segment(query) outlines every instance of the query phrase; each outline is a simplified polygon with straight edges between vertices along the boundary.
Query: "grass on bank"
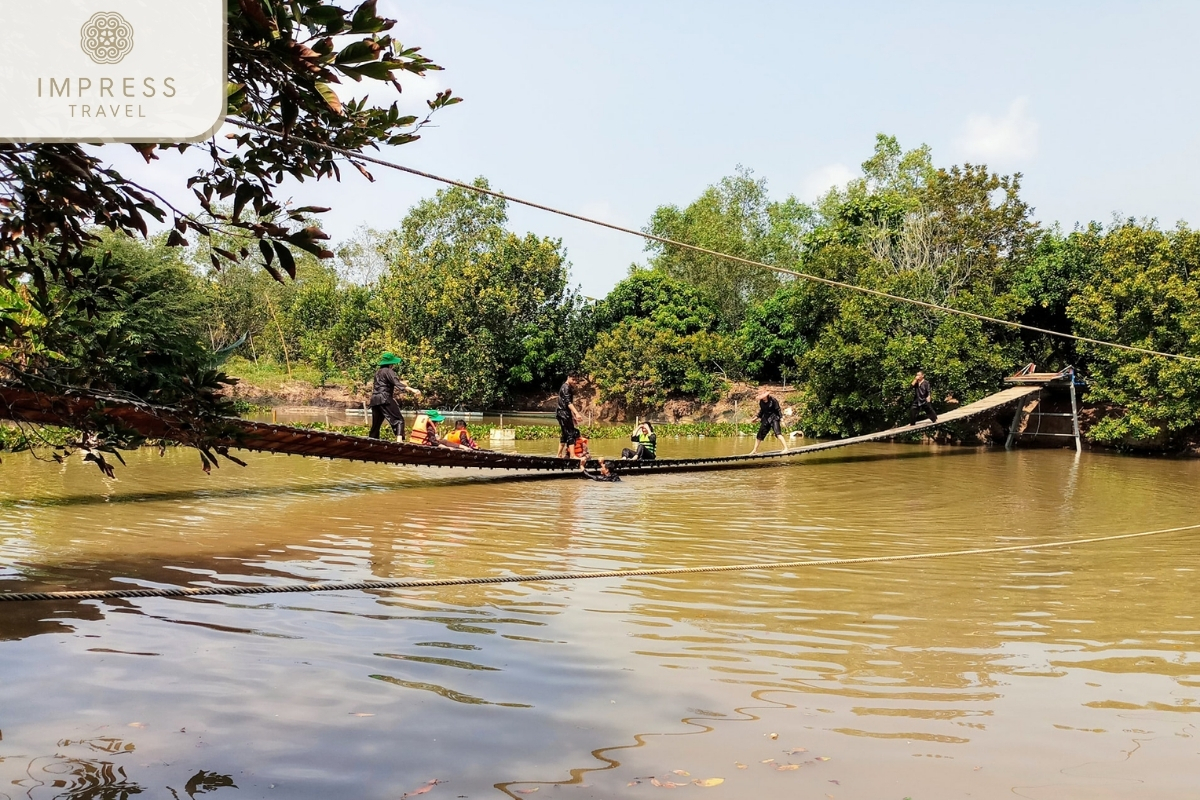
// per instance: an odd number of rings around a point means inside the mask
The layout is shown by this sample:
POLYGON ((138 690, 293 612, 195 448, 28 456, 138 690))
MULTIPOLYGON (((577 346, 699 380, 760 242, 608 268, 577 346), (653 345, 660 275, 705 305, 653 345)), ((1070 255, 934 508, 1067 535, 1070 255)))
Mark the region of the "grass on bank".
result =
POLYGON ((300 382, 316 387, 345 383, 344 377, 339 374, 322 374, 321 370, 307 363, 298 361, 292 363, 290 375, 287 366, 265 358, 253 360, 238 356, 232 356, 223 364, 223 371, 247 384, 260 389, 269 394, 279 392, 288 382, 300 382))

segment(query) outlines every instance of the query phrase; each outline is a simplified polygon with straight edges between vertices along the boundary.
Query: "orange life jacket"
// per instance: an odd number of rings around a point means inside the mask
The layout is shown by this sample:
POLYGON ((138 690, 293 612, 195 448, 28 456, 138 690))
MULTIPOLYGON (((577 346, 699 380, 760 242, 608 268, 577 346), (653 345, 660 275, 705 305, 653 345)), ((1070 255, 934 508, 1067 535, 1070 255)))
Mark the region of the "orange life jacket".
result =
POLYGON ((473 443, 470 438, 468 431, 455 429, 446 435, 445 440, 451 444, 470 447, 473 443))
POLYGON ((572 451, 574 458, 583 458, 589 454, 588 439, 580 434, 576 439, 572 447, 572 451))
POLYGON ((421 414, 415 418, 409 437, 408 442, 413 444, 433 446, 437 444, 436 427, 432 425, 427 415, 421 414), (430 435, 430 428, 433 428, 433 436, 430 435))

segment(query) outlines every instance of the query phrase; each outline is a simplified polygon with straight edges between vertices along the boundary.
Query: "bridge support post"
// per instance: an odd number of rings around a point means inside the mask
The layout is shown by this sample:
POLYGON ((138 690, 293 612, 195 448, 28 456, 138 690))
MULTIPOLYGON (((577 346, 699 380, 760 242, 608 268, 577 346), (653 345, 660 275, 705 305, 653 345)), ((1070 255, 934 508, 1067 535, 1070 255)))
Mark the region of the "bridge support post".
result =
POLYGON ((1019 400, 1016 405, 1005 445, 1005 450, 1011 450, 1019 434, 1021 421, 1024 415, 1024 400, 1019 400))
POLYGON ((1073 433, 1076 452, 1078 454, 1082 452, 1077 401, 1074 372, 1072 371, 1070 387, 1070 393, 1072 412, 1073 433))

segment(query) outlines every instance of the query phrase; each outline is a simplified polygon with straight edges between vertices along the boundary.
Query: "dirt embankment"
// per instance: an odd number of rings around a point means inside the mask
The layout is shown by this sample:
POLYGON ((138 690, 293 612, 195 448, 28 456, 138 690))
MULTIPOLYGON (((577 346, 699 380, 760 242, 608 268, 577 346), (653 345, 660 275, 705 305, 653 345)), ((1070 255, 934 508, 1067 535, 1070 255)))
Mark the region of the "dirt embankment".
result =
MULTIPOLYGON (((612 400, 599 402, 596 386, 584 380, 575 391, 575 403, 586 421, 624 423, 639 418, 672 423, 715 422, 747 422, 758 412, 756 395, 763 387, 779 398, 786 413, 800 398, 794 388, 775 385, 754 385, 734 382, 722 397, 711 403, 684 399, 668 400, 662 410, 649 413, 628 408, 624 403, 612 400)), ((517 399, 516 410, 553 412, 557 405, 557 393, 547 393, 517 399)))
POLYGON ((231 392, 231 398, 258 405, 273 407, 320 407, 337 408, 360 407, 367 397, 350 393, 344 386, 332 385, 319 387, 304 381, 285 381, 278 386, 264 387, 240 379, 231 392))

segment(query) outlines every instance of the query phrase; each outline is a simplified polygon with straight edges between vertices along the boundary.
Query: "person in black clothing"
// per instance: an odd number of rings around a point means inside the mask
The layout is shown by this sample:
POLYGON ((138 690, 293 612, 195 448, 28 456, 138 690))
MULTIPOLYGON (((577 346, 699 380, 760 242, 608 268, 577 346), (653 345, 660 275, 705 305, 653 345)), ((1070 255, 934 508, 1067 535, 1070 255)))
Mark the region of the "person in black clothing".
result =
POLYGON ((783 452, 787 452, 788 446, 781 432, 781 425, 783 414, 779 401, 764 388, 758 395, 759 407, 757 418, 760 423, 754 447, 749 455, 756 454, 759 446, 764 440, 768 434, 773 433, 781 443, 783 452))
POLYGON ((622 459, 651 460, 656 459, 656 435, 652 425, 649 421, 639 424, 631 436, 631 442, 636 443, 636 450, 624 447, 622 454, 622 459))
POLYGON ((574 390, 577 384, 576 380, 573 376, 569 376, 559 389, 556 411, 556 420, 560 427, 560 445, 558 453, 559 458, 566 458, 571 448, 580 435, 578 424, 581 416, 574 404, 574 390))
POLYGON ((605 459, 598 459, 599 469, 599 473, 589 473, 586 468, 586 459, 581 459, 580 466, 581 472, 587 477, 592 480, 603 482, 620 482, 620 477, 609 469, 605 459))
POLYGON ((396 373, 393 368, 401 364, 401 358, 390 352, 384 352, 378 363, 379 368, 374 378, 373 391, 370 401, 372 413, 372 422, 369 437, 379 439, 382 424, 385 419, 393 430, 398 441, 404 441, 404 421, 394 394, 397 389, 420 398, 421 392, 408 386, 396 373))
POLYGON ((914 395, 911 412, 911 425, 916 425, 918 413, 923 411, 931 423, 935 423, 938 418, 931 401, 931 386, 923 372, 919 370, 911 383, 914 390, 914 395))

